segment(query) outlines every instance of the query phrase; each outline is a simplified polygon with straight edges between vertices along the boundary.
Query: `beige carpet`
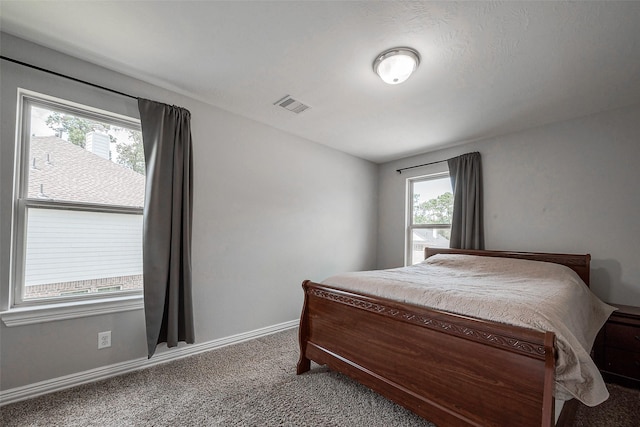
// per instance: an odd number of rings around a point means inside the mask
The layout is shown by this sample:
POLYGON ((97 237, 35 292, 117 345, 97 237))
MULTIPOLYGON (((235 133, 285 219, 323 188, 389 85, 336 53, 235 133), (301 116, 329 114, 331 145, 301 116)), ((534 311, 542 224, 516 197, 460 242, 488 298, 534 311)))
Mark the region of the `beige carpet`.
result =
POLYGON ((582 405, 578 410, 575 427, 640 427, 640 389, 635 389, 627 388, 614 384, 607 384, 610 394, 609 399, 597 407, 591 408, 582 405))
MULTIPOLYGON (((212 351, 155 367, 2 407, 0 411, 0 425, 5 426, 298 426, 351 426, 355 427, 396 426, 434 426, 428 422, 345 377, 313 364, 311 372, 298 376, 294 374, 298 353, 296 329, 212 351)), ((637 426, 640 396, 640 391, 613 387, 610 407, 584 408, 579 409, 579 426, 637 426)))

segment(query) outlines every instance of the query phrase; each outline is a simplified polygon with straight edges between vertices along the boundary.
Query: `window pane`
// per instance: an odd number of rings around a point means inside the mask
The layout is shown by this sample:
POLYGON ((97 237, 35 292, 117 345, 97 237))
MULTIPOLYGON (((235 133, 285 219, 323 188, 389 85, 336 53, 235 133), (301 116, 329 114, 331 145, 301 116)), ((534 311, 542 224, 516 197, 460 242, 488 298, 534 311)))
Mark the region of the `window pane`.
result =
POLYGON ((23 300, 29 299, 78 295, 88 293, 103 293, 142 289, 142 215, 55 209, 29 208, 27 212, 27 230, 24 290, 23 300))
POLYGON ((407 236, 406 261, 409 266, 424 261, 424 248, 429 247, 449 247, 451 225, 453 213, 453 199, 451 183, 449 176, 445 174, 440 174, 425 177, 410 179, 409 208, 407 236))
POLYGON ((28 198, 135 207, 143 207, 145 179, 144 172, 144 155, 140 131, 84 118, 33 105, 31 109, 31 128, 29 133, 28 198))
POLYGON ((425 247, 449 247, 450 235, 451 231, 450 228, 425 228, 413 228, 411 231, 411 264, 415 264, 424 260, 424 251, 425 247))
POLYGON ((412 182, 413 211, 412 216, 413 224, 451 224, 453 211, 453 198, 451 184, 449 177, 439 178, 412 182))
POLYGON ((140 291, 142 287, 142 241, 145 174, 144 152, 139 124, 135 119, 33 93, 25 94, 20 97, 22 118, 28 125, 20 140, 22 157, 17 196, 20 200, 17 221, 20 226, 19 235, 25 237, 16 248, 15 305, 47 298, 94 299, 129 291, 140 291))

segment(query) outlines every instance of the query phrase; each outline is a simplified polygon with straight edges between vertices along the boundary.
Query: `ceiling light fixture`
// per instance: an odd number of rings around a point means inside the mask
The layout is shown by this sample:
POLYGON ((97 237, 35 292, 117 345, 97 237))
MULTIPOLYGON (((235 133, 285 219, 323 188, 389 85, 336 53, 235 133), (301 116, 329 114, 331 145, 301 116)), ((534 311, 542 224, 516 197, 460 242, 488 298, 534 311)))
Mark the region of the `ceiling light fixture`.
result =
POLYGON ((403 82, 408 79, 418 66, 420 61, 419 53, 414 49, 406 47, 397 47, 385 51, 377 56, 373 63, 373 69, 385 83, 392 84, 398 84, 403 82))

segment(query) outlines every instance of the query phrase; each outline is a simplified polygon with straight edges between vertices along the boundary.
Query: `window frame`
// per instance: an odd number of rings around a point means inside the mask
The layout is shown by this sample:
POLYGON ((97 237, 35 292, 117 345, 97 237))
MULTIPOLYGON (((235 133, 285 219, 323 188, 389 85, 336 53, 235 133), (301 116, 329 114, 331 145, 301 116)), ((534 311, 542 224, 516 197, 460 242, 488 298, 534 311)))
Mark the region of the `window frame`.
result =
POLYGON ((413 203, 414 193, 414 184, 418 182, 422 182, 446 178, 450 178, 450 174, 448 170, 446 171, 419 176, 407 178, 406 191, 406 210, 405 243, 405 252, 404 265, 407 266, 413 265, 413 244, 412 235, 414 229, 447 229, 451 230, 452 224, 415 224, 414 221, 413 203))
MULTIPOLYGON (((18 93, 16 128, 14 181, 13 196, 13 235, 11 251, 11 264, 10 311, 14 309, 14 314, 23 310, 52 308, 59 315, 61 306, 74 306, 85 303, 93 304, 106 301, 111 309, 120 301, 126 302, 124 306, 126 310, 138 308, 138 304, 132 304, 132 301, 141 300, 143 289, 118 291, 103 293, 97 292, 93 293, 31 299, 23 299, 25 274, 28 209, 49 209, 139 215, 143 215, 143 208, 125 206, 29 198, 28 193, 30 136, 31 122, 31 108, 34 106, 126 128, 141 131, 140 120, 130 117, 36 92, 19 88, 18 93)), ((79 317, 65 309, 61 310, 71 316, 63 318, 79 317)), ((3 312, 3 320, 7 317, 3 312)))

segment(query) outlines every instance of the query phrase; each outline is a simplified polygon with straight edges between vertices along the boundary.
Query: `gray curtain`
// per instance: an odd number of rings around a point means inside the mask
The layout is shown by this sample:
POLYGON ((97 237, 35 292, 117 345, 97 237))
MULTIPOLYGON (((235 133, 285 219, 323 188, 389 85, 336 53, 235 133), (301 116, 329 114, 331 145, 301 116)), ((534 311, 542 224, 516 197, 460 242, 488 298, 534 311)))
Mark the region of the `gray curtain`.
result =
POLYGON ((484 249, 483 202, 481 159, 480 152, 469 153, 447 160, 453 190, 454 202, 450 247, 461 249, 484 249))
POLYGON ((190 112, 182 108, 138 98, 146 166, 146 190, 144 212, 143 254, 144 292, 144 302, 148 355, 149 359, 154 353, 158 344, 166 342, 169 347, 175 347, 179 341, 195 342, 192 303, 192 281, 191 258, 192 223, 192 144, 190 126, 190 112))

